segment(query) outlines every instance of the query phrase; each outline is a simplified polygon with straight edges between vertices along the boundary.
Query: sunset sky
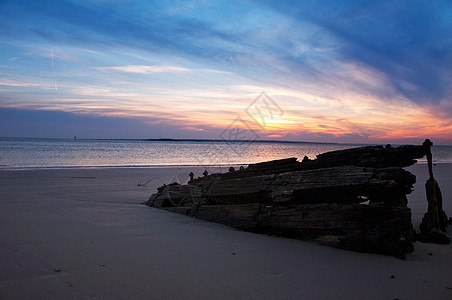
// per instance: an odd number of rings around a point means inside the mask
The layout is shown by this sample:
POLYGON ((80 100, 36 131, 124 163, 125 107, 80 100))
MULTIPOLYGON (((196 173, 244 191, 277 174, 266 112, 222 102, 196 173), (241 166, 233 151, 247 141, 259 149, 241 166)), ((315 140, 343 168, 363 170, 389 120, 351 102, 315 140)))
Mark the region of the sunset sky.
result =
POLYGON ((0 136, 106 138, 225 138, 225 131, 236 129, 251 132, 259 139, 275 139, 297 141, 380 143, 420 143, 427 137, 439 144, 452 144, 452 5, 450 1, 192 1, 81 0, 75 1, 0 0, 0 136))

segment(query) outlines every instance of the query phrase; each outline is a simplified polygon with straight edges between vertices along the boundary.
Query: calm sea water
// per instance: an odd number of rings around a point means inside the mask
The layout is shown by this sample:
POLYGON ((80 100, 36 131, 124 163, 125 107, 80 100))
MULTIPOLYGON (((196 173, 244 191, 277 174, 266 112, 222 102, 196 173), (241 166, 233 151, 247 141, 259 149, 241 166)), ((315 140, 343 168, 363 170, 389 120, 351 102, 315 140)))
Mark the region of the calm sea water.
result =
MULTIPOLYGON (((107 167, 152 167, 179 166, 217 166, 242 165, 281 158, 296 157, 301 160, 305 155, 312 159, 318 154, 325 152, 361 146, 350 144, 298 143, 280 142, 276 143, 256 142, 248 142, 205 141, 201 142, 187 141, 157 141, 135 140, 89 140, 55 139, 5 138, 0 138, 0 169, 54 168, 107 167)), ((452 146, 433 146, 433 154, 435 162, 452 162, 452 146)))

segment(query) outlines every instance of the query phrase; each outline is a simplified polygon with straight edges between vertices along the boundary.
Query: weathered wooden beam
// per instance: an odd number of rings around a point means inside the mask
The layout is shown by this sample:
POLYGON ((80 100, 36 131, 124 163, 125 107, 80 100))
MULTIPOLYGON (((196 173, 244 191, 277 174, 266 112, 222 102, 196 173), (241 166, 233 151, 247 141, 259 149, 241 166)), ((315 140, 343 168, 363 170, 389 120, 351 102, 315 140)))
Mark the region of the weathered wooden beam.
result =
POLYGON ((147 205, 152 206, 249 231, 262 232, 301 238, 311 238, 335 235, 336 246, 357 251, 383 253, 402 257, 412 251, 413 228, 411 222, 411 213, 407 206, 406 195, 410 193, 416 180, 415 176, 401 168, 414 163, 416 158, 422 158, 430 149, 425 146, 402 146, 394 148, 388 145, 363 147, 320 154, 313 160, 305 158, 300 162, 295 158, 291 158, 254 164, 250 164, 247 168, 220 174, 211 174, 194 180, 192 175, 187 185, 172 184, 159 187, 157 192, 150 197, 147 205))
POLYGON ((369 200, 373 202, 383 202, 389 205, 397 205, 406 206, 406 194, 410 193, 415 179, 414 175, 400 168, 383 168, 377 169, 352 166, 337 167, 289 172, 277 174, 268 174, 242 178, 207 177, 203 180, 193 181, 186 185, 172 184, 161 187, 159 192, 151 196, 148 205, 157 207, 182 206, 194 203, 200 203, 213 205, 230 204, 257 203, 269 204, 275 202, 292 202, 301 204, 318 203, 359 203, 369 200))

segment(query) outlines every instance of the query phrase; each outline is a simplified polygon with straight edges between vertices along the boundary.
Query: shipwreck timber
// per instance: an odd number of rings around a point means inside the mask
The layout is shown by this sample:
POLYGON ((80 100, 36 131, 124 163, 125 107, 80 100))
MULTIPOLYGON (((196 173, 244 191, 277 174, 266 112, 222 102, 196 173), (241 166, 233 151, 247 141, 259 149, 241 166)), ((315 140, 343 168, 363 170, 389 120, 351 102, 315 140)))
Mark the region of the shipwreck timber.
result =
POLYGON ((316 159, 311 160, 306 157, 300 162, 295 158, 291 158, 253 164, 239 170, 230 169, 229 173, 207 174, 195 180, 191 174, 189 182, 183 185, 175 183, 159 187, 157 192, 147 201, 147 205, 230 226, 243 230, 299 238, 321 238, 338 247, 357 251, 378 253, 403 257, 413 251, 414 231, 411 220, 411 212, 407 205, 406 195, 410 193, 416 180, 415 176, 402 168, 413 164, 431 151, 426 143, 419 146, 408 145, 396 147, 386 146, 371 146, 330 152, 318 155, 316 159))

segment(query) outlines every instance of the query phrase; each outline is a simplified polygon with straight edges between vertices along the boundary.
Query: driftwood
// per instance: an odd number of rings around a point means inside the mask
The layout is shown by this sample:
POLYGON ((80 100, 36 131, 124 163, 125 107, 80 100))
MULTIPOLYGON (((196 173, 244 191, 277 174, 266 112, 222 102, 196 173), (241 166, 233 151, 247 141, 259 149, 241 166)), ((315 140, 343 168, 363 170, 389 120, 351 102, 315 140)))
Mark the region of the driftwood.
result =
POLYGON ((338 247, 358 251, 380 253, 402 257, 413 250, 414 232, 411 221, 411 212, 407 205, 406 195, 410 193, 416 180, 415 176, 402 168, 414 164, 415 160, 427 154, 429 147, 408 145, 394 148, 389 145, 364 147, 330 152, 318 155, 316 159, 311 160, 306 157, 300 162, 293 158, 253 164, 239 170, 230 169, 228 173, 211 174, 194 180, 192 174, 188 183, 184 185, 175 183, 159 187, 157 193, 152 195, 146 204, 152 206, 249 231, 267 233, 299 238, 319 238, 329 236, 329 244, 334 244, 338 247))
POLYGON ((438 184, 433 175, 432 156, 430 148, 433 144, 428 138, 423 144, 427 150, 426 154, 428 163, 429 177, 425 185, 428 205, 428 209, 424 216, 420 225, 420 235, 418 235, 421 240, 428 242, 433 242, 443 244, 447 244, 451 242, 450 238, 445 234, 448 221, 445 213, 442 207, 442 195, 438 184))

